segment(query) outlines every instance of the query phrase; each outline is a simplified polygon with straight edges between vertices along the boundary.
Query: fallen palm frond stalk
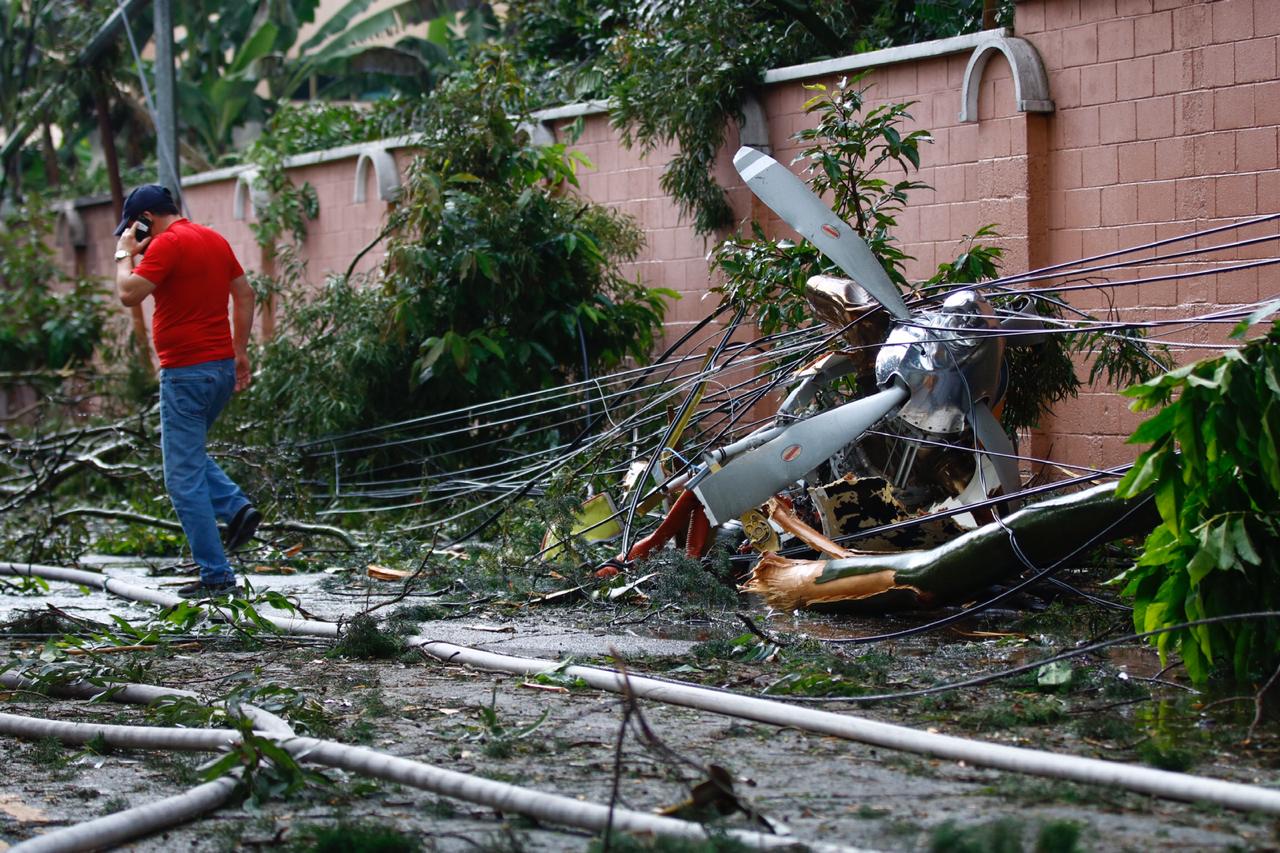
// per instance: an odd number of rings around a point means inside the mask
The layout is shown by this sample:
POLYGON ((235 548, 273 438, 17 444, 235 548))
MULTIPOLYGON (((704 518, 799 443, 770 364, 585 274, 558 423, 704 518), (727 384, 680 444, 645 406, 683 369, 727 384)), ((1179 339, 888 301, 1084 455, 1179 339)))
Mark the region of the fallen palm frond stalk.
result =
MULTIPOLYGON (((156 590, 102 574, 64 567, 6 562, 0 562, 0 574, 23 577, 35 577, 78 584, 99 589, 126 599, 152 604, 167 608, 182 604, 185 600, 176 595, 156 590)), ((286 633, 318 637, 336 638, 339 632, 337 624, 305 619, 277 617, 261 614, 261 618, 286 633)))
MULTIPOLYGON (((533 675, 550 669, 595 688, 620 694, 629 691, 637 697, 775 725, 819 733, 868 744, 1010 771, 1091 784, 1111 785, 1170 799, 1207 802, 1230 808, 1280 814, 1280 791, 1250 785, 1131 765, 972 740, 864 719, 675 681, 622 673, 608 668, 568 665, 544 659, 514 657, 416 636, 409 644, 444 662, 521 675, 533 675)), ((57 567, 0 563, 0 573, 84 583, 82 575, 100 581, 92 585, 129 598, 125 591, 147 593, 147 598, 135 598, 167 606, 177 601, 176 597, 111 580, 105 586, 100 575, 57 567)), ((293 630, 315 636, 337 636, 337 625, 306 620, 278 620, 293 625, 293 630)))
POLYGON ((239 781, 233 776, 225 776, 191 789, 181 794, 43 834, 10 848, 10 853, 69 853, 107 848, 141 837, 162 829, 184 823, 215 810, 228 802, 234 794, 239 781))
MULTIPOLYGON (((39 682, 11 671, 0 673, 0 687, 43 692, 53 696, 93 700, 104 699, 122 703, 149 705, 161 699, 182 697, 200 700, 200 695, 193 691, 144 684, 113 682, 98 684, 83 680, 53 685, 43 685, 39 682)), ((243 715, 251 720, 256 729, 276 737, 293 737, 293 730, 287 722, 275 714, 250 703, 240 702, 236 706, 243 715)))
MULTIPOLYGON (((137 652, 153 651, 158 647, 154 644, 135 644, 133 645, 124 645, 92 648, 86 647, 72 647, 64 649, 65 653, 71 656, 77 656, 137 652)), ((201 644, 197 642, 172 644, 168 648, 178 650, 201 648, 201 644)))
POLYGON ((1091 784, 1111 785, 1170 799, 1211 802, 1224 807, 1280 814, 1280 791, 1250 785, 1131 765, 962 738, 820 710, 680 682, 622 673, 608 668, 573 665, 563 667, 554 661, 505 655, 417 637, 410 643, 443 662, 520 675, 531 675, 554 668, 561 677, 581 680, 591 687, 619 694, 633 693, 636 697, 860 742, 979 766, 1091 784))
MULTIPOLYGON (((150 526, 173 531, 182 531, 181 524, 175 520, 161 518, 123 509, 113 509, 97 507, 77 506, 59 512, 51 517, 51 522, 58 523, 74 517, 92 517, 150 526)), ((301 534, 330 536, 340 539, 349 547, 358 547, 358 543, 350 533, 336 526, 288 520, 275 522, 263 522, 258 529, 264 532, 292 532, 301 534)))
MULTIPOLYGON (((369 776, 490 807, 498 811, 523 814, 545 822, 599 832, 610 823, 615 830, 700 840, 708 838, 711 831, 699 824, 626 809, 533 790, 358 747, 312 738, 282 738, 278 744, 299 760, 369 776)), ((64 742, 84 744, 97 739, 112 748, 215 751, 239 744, 240 733, 229 730, 196 730, 51 721, 0 712, 0 733, 32 739, 54 737, 64 742)), ((729 828, 723 834, 756 849, 794 848, 797 839, 729 828)), ((805 842, 809 850, 858 853, 857 849, 843 846, 805 842)))

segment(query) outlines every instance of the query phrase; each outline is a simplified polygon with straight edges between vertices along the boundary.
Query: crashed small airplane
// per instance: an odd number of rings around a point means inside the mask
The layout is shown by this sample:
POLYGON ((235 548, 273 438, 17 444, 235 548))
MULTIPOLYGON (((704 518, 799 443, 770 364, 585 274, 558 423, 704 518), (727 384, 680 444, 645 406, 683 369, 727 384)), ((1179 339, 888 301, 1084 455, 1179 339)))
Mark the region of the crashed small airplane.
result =
MULTIPOLYGON (((815 314, 839 336, 839 345, 796 373, 799 383, 784 400, 771 422, 738 440, 708 452, 700 462, 667 483, 664 493, 674 501, 656 530, 601 567, 599 574, 607 577, 676 539, 691 557, 704 557, 713 541, 735 541, 761 554, 742 587, 785 609, 862 602, 876 608, 925 606, 984 586, 1013 571, 1058 560, 1124 513, 1109 484, 1013 512, 1015 500, 991 501, 990 497, 1021 492, 1018 454, 998 419, 1008 382, 1005 347, 1040 344, 1046 332, 1042 317, 1028 310, 998 310, 975 289, 957 288, 933 301, 934 307, 913 313, 865 242, 792 172, 766 154, 744 146, 733 163, 754 193, 850 277, 813 276, 806 293, 815 314), (867 529, 923 516, 929 520, 857 542, 856 552, 841 544, 867 529), (837 382, 858 389, 858 399, 823 409, 823 392, 837 382), (820 557, 792 560, 779 554, 789 542, 820 557)), ((1145 515, 1106 531, 1113 536, 1129 535, 1151 520, 1145 515)))

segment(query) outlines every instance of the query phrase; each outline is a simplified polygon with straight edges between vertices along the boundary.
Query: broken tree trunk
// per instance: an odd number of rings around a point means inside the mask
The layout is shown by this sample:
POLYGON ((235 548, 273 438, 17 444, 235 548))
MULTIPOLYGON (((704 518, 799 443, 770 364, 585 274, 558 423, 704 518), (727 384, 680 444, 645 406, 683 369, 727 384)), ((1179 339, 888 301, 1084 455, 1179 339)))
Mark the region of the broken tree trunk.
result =
POLYGON ((1026 569, 1019 552, 1036 568, 1045 568, 1094 543, 1150 531, 1158 519, 1154 506, 1147 501, 1136 502, 1118 499, 1112 482, 1068 496, 1042 501, 935 548, 891 554, 865 554, 830 560, 795 560, 765 553, 744 583, 741 590, 763 595, 772 607, 788 610, 837 606, 879 610, 928 607, 942 601, 954 600, 1026 569))

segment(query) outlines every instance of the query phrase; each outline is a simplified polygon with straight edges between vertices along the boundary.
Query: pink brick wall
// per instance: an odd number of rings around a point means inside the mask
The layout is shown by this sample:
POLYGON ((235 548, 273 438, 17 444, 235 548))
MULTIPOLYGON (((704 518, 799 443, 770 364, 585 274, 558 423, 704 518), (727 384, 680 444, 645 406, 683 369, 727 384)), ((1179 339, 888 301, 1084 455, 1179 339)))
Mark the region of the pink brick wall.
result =
MULTIPOLYGON (((1034 44, 1044 60, 1057 112, 1041 120, 1047 125, 1048 213, 1044 236, 1048 248, 1036 263, 1058 263, 1280 210, 1280 175, 1277 171, 1277 127, 1280 123, 1280 84, 1277 80, 1277 35, 1280 31, 1280 5, 1274 0, 1028 0, 1017 5, 1017 34, 1034 44)), ((1072 296, 1073 304, 1096 310, 1115 304, 1124 316, 1155 320, 1185 318, 1221 306, 1237 305, 1280 294, 1274 266, 1179 281, 1153 282, 1072 296)), ((1131 459, 1136 451, 1123 442, 1139 419, 1117 400, 1111 388, 1088 388, 1077 401, 1060 407, 1046 429, 1056 458, 1116 464, 1131 459)), ((1230 326, 1173 327, 1168 337, 1198 344, 1223 344, 1230 326)), ((1274 243, 1214 254, 1214 265, 1275 255, 1274 243)), ((1144 278, 1205 268, 1196 263, 1168 263, 1133 268, 1131 277, 1144 278)), ((1277 233, 1277 223, 1227 231, 1217 242, 1277 233)), ((1178 358, 1189 361, 1204 351, 1183 351, 1178 358)))
MULTIPOLYGON (((1277 71, 1280 1, 1264 0, 1027 0, 1018 3, 1015 34, 1032 42, 1044 61, 1057 110, 1052 114, 1017 113, 1011 69, 999 55, 988 63, 980 88, 978 123, 959 124, 960 94, 968 53, 879 67, 869 77, 872 103, 914 100, 912 128, 931 130, 935 141, 923 148, 920 178, 934 189, 915 193, 897 232, 909 254, 908 276, 922 279, 959 252, 963 237, 988 222, 999 228, 1008 273, 1075 259, 1280 209, 1280 82, 1277 71)), ((604 115, 591 115, 575 145, 596 167, 581 174, 583 195, 635 217, 647 234, 647 246, 628 272, 648 285, 672 288, 684 297, 669 310, 669 340, 709 313, 716 303, 706 256, 712 244, 695 234, 657 183, 672 150, 662 147, 646 155, 624 149, 604 115)), ((293 178, 310 181, 318 190, 322 208, 303 249, 312 282, 346 266, 380 228, 387 205, 377 199, 371 172, 365 205, 353 204, 354 157, 298 169, 293 178)), ((1072 302, 1095 310, 1116 306, 1126 319, 1184 318, 1216 305, 1236 305, 1278 294, 1276 268, 1266 267, 1205 278, 1153 283, 1074 295, 1072 302)), ((1131 460, 1134 451, 1122 442, 1137 421, 1111 389, 1089 388, 1078 400, 1064 404, 1031 444, 1034 451, 1086 466, 1131 460)), ((232 181, 190 187, 186 196, 194 218, 223 231, 248 269, 260 268, 263 260, 246 223, 232 220, 232 181)), ((788 164, 799 148, 790 136, 812 122, 801 107, 808 94, 799 81, 767 86, 762 93, 774 156, 788 164)), ((731 131, 717 171, 743 226, 754 216, 779 236, 789 231, 739 183, 730 163, 737 132, 731 131)), ((111 225, 105 204, 84 209, 92 244, 85 258, 90 274, 110 273, 111 225)), ((1227 329, 1215 326, 1174 330, 1174 338, 1205 344, 1222 343, 1227 329)), ((1133 268, 1135 278, 1192 270, 1193 262, 1133 268)), ((1272 246, 1219 254, 1213 260, 1271 256, 1272 246)), ((1277 232, 1277 223, 1227 233, 1227 239, 1277 232)), ((358 269, 374 271, 382 255, 374 250, 358 269)), ((395 153, 403 169, 409 152, 395 153)))

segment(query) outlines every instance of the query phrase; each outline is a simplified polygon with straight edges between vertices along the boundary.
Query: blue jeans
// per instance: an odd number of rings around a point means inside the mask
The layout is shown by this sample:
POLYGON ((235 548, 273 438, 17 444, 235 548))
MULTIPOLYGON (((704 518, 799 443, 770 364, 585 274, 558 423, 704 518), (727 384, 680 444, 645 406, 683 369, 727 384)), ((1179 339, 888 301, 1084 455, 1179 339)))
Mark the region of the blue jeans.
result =
POLYGON ((164 480, 169 496, 187 537, 193 557, 199 567, 201 581, 207 584, 221 584, 235 581, 235 575, 224 552, 216 521, 228 521, 249 502, 243 492, 208 455, 206 447, 207 432, 232 395, 235 381, 234 359, 160 370, 161 438, 164 480))

